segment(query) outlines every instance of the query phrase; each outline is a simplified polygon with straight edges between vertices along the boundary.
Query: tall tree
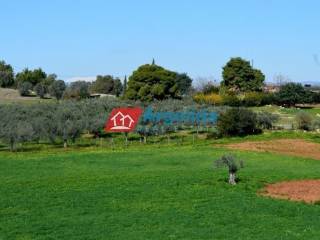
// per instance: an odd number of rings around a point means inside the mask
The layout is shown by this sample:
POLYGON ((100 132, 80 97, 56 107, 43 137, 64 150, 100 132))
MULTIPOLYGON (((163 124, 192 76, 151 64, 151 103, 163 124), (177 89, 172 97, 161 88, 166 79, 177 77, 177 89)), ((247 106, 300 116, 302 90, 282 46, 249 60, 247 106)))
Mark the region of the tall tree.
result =
POLYGON ((126 95, 127 85, 127 76, 125 76, 123 86, 123 91, 122 95, 125 96, 126 95))
POLYGON ((114 85, 113 94, 115 94, 118 98, 123 90, 123 86, 120 79, 119 80, 118 78, 114 80, 114 85))
POLYGON ((14 72, 12 66, 10 64, 6 64, 6 62, 4 61, 0 61, 0 87, 10 87, 14 85, 14 72))
POLYGON ((43 81, 47 78, 47 75, 41 68, 33 70, 29 70, 28 67, 21 72, 16 75, 16 81, 18 86, 20 84, 18 83, 27 82, 28 82, 32 84, 32 86, 34 86, 38 83, 42 82, 43 81))
POLYGON ((262 89, 265 78, 264 74, 260 70, 252 68, 249 61, 247 61, 239 57, 233 58, 223 67, 223 80, 220 85, 227 87, 227 89, 236 92, 257 91, 261 91, 262 89))

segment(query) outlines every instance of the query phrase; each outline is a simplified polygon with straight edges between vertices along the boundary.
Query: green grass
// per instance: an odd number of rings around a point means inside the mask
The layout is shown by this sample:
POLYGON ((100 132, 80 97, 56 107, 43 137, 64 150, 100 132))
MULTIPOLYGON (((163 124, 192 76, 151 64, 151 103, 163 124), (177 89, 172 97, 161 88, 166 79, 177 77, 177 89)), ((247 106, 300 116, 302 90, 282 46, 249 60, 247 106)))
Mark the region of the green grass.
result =
POLYGON ((246 167, 240 171, 240 183, 234 187, 226 183, 227 173, 225 169, 213 170, 212 165, 214 159, 225 153, 225 149, 209 146, 193 146, 173 147, 137 146, 122 150, 113 150, 92 149, 85 152, 74 150, 66 152, 10 153, 0 152, 0 207, 0 240, 13 239, 131 239, 241 239, 319 239, 320 231, 320 206, 271 199, 257 196, 256 192, 267 183, 291 179, 317 178, 320 174, 320 161, 265 153, 233 152, 239 157, 245 160, 246 167))

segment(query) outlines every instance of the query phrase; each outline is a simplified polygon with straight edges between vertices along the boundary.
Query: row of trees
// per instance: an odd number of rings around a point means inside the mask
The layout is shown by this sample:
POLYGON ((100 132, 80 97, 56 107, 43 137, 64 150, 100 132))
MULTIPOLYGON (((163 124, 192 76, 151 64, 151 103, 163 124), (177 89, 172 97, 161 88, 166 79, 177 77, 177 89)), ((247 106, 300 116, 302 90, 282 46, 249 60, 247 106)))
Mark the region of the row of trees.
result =
POLYGON ((169 98, 180 98, 186 94, 190 90, 192 83, 192 79, 186 74, 180 74, 176 72, 168 70, 153 63, 144 65, 138 68, 130 77, 128 84, 125 77, 123 84, 120 79, 109 75, 104 76, 98 75, 95 81, 91 83, 80 81, 72 83, 67 87, 65 83, 61 80, 57 80, 57 76, 54 74, 47 75, 41 68, 32 70, 25 69, 15 75, 12 66, 2 61, 0 64, 0 87, 6 87, 17 88, 22 96, 29 96, 33 90, 39 97, 44 98, 48 93, 51 97, 71 99, 72 98, 78 99, 87 98, 91 93, 110 94, 132 100, 150 101, 154 100, 161 100, 169 98))
POLYGON ((243 106, 247 107, 254 106, 260 106, 273 104, 287 107, 291 107, 300 104, 315 104, 320 103, 320 93, 310 91, 304 88, 301 84, 297 83, 286 83, 280 87, 279 92, 274 93, 256 92, 246 92, 241 94, 229 93, 221 93, 217 87, 210 88, 209 85, 204 89, 214 89, 214 91, 207 93, 199 93, 193 96, 193 98, 197 103, 204 104, 209 104, 217 106, 221 105, 234 106, 243 106))
POLYGON ((48 141, 52 143, 63 140, 65 147, 69 141, 75 141, 83 133, 90 133, 96 135, 98 135, 102 130, 108 114, 112 108, 118 106, 119 103, 110 99, 107 101, 89 100, 81 102, 77 101, 66 101, 31 105, 19 104, 0 105, 0 114, 1 118, 0 125, 0 140, 9 145, 11 150, 15 150, 18 142, 35 141, 48 141))
MULTIPOLYGON (((31 105, 27 104, 12 104, 0 105, 0 114, 1 118, 0 125, 0 142, 8 144, 12 150, 15 150, 19 143, 32 141, 33 142, 47 142, 60 144, 62 142, 65 144, 76 141, 82 134, 87 133, 91 134, 96 137, 100 137, 104 135, 104 125, 108 115, 114 107, 139 106, 139 103, 130 101, 112 98, 103 98, 101 99, 88 99, 81 101, 74 101, 72 100, 35 103, 31 105)), ((156 111, 193 111, 199 107, 191 99, 183 100, 185 101, 169 99, 164 101, 155 101, 149 105, 156 111)), ((170 126, 146 124, 140 123, 136 130, 142 139, 152 135, 162 135, 176 130, 183 126, 170 126)), ((212 107, 200 108, 203 110, 214 111, 218 109, 212 107)), ((142 103, 139 107, 143 107, 142 103)))

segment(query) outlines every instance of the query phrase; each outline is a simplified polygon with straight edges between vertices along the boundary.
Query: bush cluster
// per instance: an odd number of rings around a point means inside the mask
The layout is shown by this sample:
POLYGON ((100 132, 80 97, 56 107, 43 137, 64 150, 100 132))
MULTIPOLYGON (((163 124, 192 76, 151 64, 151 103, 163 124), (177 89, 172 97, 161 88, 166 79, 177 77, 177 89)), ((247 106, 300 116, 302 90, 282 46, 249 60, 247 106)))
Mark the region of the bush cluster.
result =
POLYGON ((194 101, 200 104, 209 104, 217 106, 222 105, 237 107, 242 106, 248 107, 255 106, 261 106, 271 104, 275 102, 274 100, 275 98, 273 94, 269 94, 260 92, 248 92, 240 95, 238 95, 231 93, 222 94, 214 93, 205 94, 203 93, 199 93, 193 96, 194 101))
POLYGON ((218 133, 222 136, 242 136, 261 133, 261 129, 258 125, 257 114, 250 110, 245 108, 233 108, 229 109, 225 112, 219 115, 217 125, 218 133))

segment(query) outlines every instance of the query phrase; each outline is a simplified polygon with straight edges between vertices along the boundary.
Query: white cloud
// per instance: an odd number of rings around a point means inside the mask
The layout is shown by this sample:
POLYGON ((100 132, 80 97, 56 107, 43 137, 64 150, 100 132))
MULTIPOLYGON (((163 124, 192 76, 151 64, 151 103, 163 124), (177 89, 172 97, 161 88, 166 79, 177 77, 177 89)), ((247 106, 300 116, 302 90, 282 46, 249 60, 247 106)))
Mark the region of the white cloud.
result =
POLYGON ((92 82, 96 80, 96 76, 89 76, 85 77, 75 77, 67 78, 65 81, 69 83, 77 81, 81 81, 92 82))

